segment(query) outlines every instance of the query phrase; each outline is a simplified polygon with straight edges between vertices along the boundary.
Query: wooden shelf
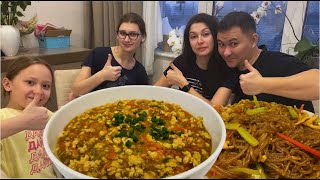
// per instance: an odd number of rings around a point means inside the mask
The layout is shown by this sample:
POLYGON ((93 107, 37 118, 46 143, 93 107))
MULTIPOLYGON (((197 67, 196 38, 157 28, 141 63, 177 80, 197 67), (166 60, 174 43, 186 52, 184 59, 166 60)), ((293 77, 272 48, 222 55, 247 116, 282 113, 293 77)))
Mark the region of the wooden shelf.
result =
POLYGON ((36 48, 26 49, 26 51, 21 52, 21 51, 15 56, 9 56, 11 57, 5 56, 1 57, 1 72, 5 72, 11 62, 21 56, 34 56, 39 57, 43 59, 51 65, 61 65, 70 63, 83 62, 84 59, 88 54, 91 50, 90 49, 74 47, 69 47, 71 48, 51 49, 42 49, 36 48))

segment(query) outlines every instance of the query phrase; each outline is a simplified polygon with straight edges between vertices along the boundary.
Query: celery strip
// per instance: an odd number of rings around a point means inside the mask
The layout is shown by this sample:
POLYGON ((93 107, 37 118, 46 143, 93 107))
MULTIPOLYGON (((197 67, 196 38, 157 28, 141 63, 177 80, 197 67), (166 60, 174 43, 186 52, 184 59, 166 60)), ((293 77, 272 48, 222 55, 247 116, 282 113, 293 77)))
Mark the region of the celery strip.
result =
POLYGON ((315 122, 315 124, 319 126, 320 124, 320 118, 318 118, 315 122))
POLYGON ((263 179, 267 179, 267 177, 265 173, 264 174, 264 170, 260 163, 256 162, 258 163, 255 163, 256 166, 260 174, 260 178, 263 179))
POLYGON ((254 94, 253 99, 255 103, 255 107, 258 107, 256 108, 260 107, 259 101, 258 101, 256 96, 254 94))
POLYGON ((237 130, 240 126, 240 124, 238 123, 225 123, 225 125, 226 129, 231 130, 237 130))
POLYGON ((290 106, 286 106, 290 114, 293 119, 297 119, 298 117, 298 115, 296 111, 290 106))
POLYGON ((252 174, 256 175, 260 175, 259 171, 257 170, 252 169, 248 168, 238 167, 236 167, 228 170, 235 172, 240 172, 252 175, 252 174))
POLYGON ((251 145, 253 146, 257 146, 259 144, 258 140, 249 133, 245 128, 241 127, 240 126, 237 130, 241 137, 245 140, 251 145))
POLYGON ((266 107, 258 107, 260 108, 248 109, 246 110, 246 114, 251 115, 253 115, 264 112, 266 111, 266 107))

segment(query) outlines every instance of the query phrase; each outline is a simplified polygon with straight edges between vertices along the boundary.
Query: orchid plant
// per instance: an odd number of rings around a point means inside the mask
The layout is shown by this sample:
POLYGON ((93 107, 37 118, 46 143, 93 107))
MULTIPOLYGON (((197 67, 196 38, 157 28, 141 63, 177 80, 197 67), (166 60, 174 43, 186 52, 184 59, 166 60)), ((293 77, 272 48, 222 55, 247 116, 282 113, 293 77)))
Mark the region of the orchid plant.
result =
POLYGON ((171 30, 169 33, 169 37, 167 41, 167 44, 171 47, 171 51, 176 54, 180 54, 182 53, 183 37, 183 27, 179 28, 181 29, 176 28, 171 30))
POLYGON ((259 6, 257 10, 252 12, 251 15, 254 19, 256 23, 257 24, 258 24, 262 17, 267 15, 267 10, 268 10, 270 5, 271 5, 276 8, 275 9, 274 13, 277 14, 283 13, 286 18, 288 21, 292 29, 293 33, 295 37, 298 42, 296 44, 294 48, 294 51, 298 52, 297 57, 302 60, 309 56, 312 56, 314 52, 317 52, 319 55, 319 44, 315 45, 313 45, 306 37, 302 37, 299 41, 299 39, 296 35, 293 27, 291 22, 284 11, 282 9, 280 5, 276 5, 274 4, 270 1, 263 1, 263 3, 259 6))
POLYGON ((218 16, 218 13, 223 9, 224 1, 217 1, 215 5, 215 10, 214 8, 215 11, 213 15, 216 16, 218 16))

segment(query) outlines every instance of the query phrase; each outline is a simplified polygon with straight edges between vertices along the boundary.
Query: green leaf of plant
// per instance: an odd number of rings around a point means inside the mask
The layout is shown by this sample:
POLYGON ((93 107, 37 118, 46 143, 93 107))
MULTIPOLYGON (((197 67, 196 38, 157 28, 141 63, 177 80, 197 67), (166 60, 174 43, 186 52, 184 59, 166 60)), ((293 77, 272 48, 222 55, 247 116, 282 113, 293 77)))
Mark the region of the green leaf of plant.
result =
POLYGON ((28 6, 24 4, 21 4, 20 6, 23 11, 25 11, 26 7, 28 6))
POLYGON ((299 51, 297 55, 295 56, 297 57, 301 60, 304 60, 306 57, 311 56, 312 56, 316 53, 320 54, 319 53, 319 45, 311 45, 313 46, 309 49, 303 51, 299 51))
POLYGON ((16 25, 18 21, 18 17, 13 17, 13 20, 12 25, 16 25))
POLYGON ((16 13, 18 17, 20 17, 25 16, 19 11, 16 12, 16 13))
POLYGON ((21 10, 22 8, 24 12, 28 5, 31 5, 31 1, 22 1, 18 2, 20 3, 21 10))
POLYGON ((311 43, 307 38, 304 37, 295 45, 294 50, 296 52, 300 52, 309 50, 314 47, 311 43))
POLYGON ((27 6, 31 5, 31 1, 1 1, 1 24, 4 25, 15 25, 18 21, 18 17, 20 17, 24 16, 22 12, 23 11, 17 11, 17 8, 20 7, 24 12, 27 7, 27 6))
POLYGON ((8 5, 9 7, 8 1, 3 1, 1 5, 1 13, 6 14, 8 13, 8 5))
POLYGON ((303 53, 301 52, 300 52, 297 54, 296 55, 297 58, 301 60, 302 60, 302 59, 307 51, 303 53))

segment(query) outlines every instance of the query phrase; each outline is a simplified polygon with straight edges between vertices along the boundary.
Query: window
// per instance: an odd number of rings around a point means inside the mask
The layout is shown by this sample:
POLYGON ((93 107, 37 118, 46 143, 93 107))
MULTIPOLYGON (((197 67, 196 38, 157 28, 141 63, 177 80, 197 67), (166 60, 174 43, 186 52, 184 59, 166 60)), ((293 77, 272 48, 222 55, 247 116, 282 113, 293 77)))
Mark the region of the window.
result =
MULTIPOLYGON (((290 54, 297 54, 292 50, 297 41, 293 35, 291 26, 285 20, 285 15, 282 13, 275 14, 275 6, 280 6, 283 12, 285 12, 290 19, 299 38, 300 37, 299 33, 303 32, 303 36, 307 37, 314 43, 319 43, 319 1, 313 1, 293 2, 287 1, 270 1, 272 2, 267 11, 267 15, 261 18, 261 19, 257 25, 257 32, 259 36, 259 40, 258 45, 266 45, 268 50, 284 52, 290 54), (298 17, 303 17, 305 12, 306 14, 305 19, 301 21, 298 17), (287 12, 287 6, 289 7, 287 12)), ((161 16, 162 18, 167 17, 171 28, 179 28, 187 23, 191 16, 200 12, 204 12, 210 14, 214 13, 214 5, 218 1, 160 1, 161 16)), ((257 10, 263 1, 223 1, 224 3, 223 7, 219 12, 217 17, 221 20, 223 16, 232 11, 244 11, 250 13, 257 10)))
MULTIPOLYGON (((267 15, 262 17, 257 26, 257 32, 259 36, 259 40, 258 45, 266 45, 268 50, 275 51, 279 51, 281 47, 281 41, 283 32, 283 28, 285 17, 283 14, 275 14, 275 6, 280 5, 283 11, 286 12, 286 5, 287 5, 286 1, 277 1, 272 3, 269 7, 267 11, 267 15)), ((219 12, 217 17, 220 21, 223 17, 223 16, 233 11, 241 11, 248 12, 250 15, 253 11, 257 11, 258 7, 262 4, 263 1, 224 1, 223 8, 219 12)))
POLYGON ((317 1, 308 1, 308 2, 305 21, 304 20, 303 36, 308 38, 313 44, 315 44, 319 43, 319 2, 317 1))
POLYGON ((180 28, 181 26, 186 25, 188 21, 193 15, 198 13, 198 1, 160 1, 161 18, 162 17, 163 18, 167 17, 169 21, 171 28, 176 28, 176 27, 180 28))
MULTIPOLYGON (((204 12, 205 13, 211 14, 213 3, 213 1, 159 1, 162 21, 162 25, 163 35, 168 35, 170 30, 176 28, 180 29, 181 27, 186 25, 189 19, 194 15, 198 13, 204 12), (168 19, 163 19, 166 18, 168 19)), ((158 47, 164 51, 170 52, 174 52, 171 50, 173 49, 168 46, 167 41, 168 36, 164 36, 163 42, 159 43, 158 47)))

